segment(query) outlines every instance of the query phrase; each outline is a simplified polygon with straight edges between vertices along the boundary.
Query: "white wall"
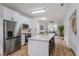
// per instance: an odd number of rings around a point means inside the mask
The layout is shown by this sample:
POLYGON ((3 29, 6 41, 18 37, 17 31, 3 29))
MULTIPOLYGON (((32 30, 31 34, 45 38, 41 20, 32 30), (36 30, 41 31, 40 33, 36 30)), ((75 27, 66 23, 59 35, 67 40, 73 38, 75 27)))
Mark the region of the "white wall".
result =
POLYGON ((38 34, 41 32, 46 32, 48 28, 47 23, 44 21, 38 21, 38 34), (40 25, 41 25, 45 28, 42 30, 40 30, 40 25))
POLYGON ((41 32, 46 32, 48 28, 48 25, 46 21, 39 20, 38 18, 33 18, 32 21, 32 31, 33 35, 37 35, 41 32), (40 30, 40 25, 44 26, 44 30, 40 30))
MULTIPOLYGON (((70 49, 71 48, 76 52, 77 52, 76 48, 77 50, 76 43, 77 42, 76 39, 77 35, 73 32, 72 27, 72 18, 70 18, 69 21, 69 40, 68 41, 70 49)), ((76 16, 76 15, 75 14, 75 16, 76 16)))
POLYGON ((77 11, 77 17, 78 15, 77 20, 77 36, 75 36, 72 32, 71 28, 70 27, 70 19, 69 18, 74 11, 74 10, 79 8, 79 4, 71 4, 67 11, 67 14, 66 12, 64 23, 65 29, 64 33, 65 37, 64 38, 68 46, 69 47, 73 49, 77 56, 78 54, 79 56, 79 49, 78 48, 79 44, 77 44, 79 40, 78 37, 79 39, 79 25, 78 27, 79 23, 79 19, 78 16, 79 18, 78 14, 79 14, 77 11), (71 32, 70 33, 70 31, 71 31, 71 32))
POLYGON ((77 46, 76 44, 77 48, 77 54, 79 57, 79 7, 77 10, 77 20, 78 18, 77 23, 77 38, 76 42, 77 46))
POLYGON ((32 27, 31 25, 32 29, 32 36, 34 36, 38 34, 38 30, 37 32, 38 28, 38 21, 34 19, 33 18, 31 22, 33 23, 31 23, 32 27))

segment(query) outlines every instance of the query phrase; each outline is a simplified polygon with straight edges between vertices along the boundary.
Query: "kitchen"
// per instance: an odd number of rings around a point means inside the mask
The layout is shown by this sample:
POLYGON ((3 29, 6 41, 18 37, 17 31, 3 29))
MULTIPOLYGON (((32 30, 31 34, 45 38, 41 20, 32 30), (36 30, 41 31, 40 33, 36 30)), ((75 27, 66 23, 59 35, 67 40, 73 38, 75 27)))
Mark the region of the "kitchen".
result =
POLYGON ((1 52, 1 54, 6 55, 13 52, 14 51, 21 48, 21 45, 24 45, 26 43, 25 40, 25 33, 26 35, 29 30, 31 32, 29 33, 33 36, 34 36, 41 32, 46 32, 47 30, 46 26, 47 24, 48 23, 44 22, 37 20, 39 21, 35 20, 34 21, 28 17, 27 18, 23 16, 19 13, 9 8, 5 7, 1 5, 0 8, 1 6, 0 11, 1 9, 0 14, 0 19, 1 21, 0 22, 1 26, 0 26, 2 29, 2 31, 0 32, 4 32, 0 34, 4 34, 0 37, 4 38, 0 40, 4 41, 2 42, 4 43, 0 43, 2 45, 3 44, 2 48, 3 46, 3 50, 1 47, 2 50, 0 50, 1 52), (44 25, 44 29, 40 30, 39 28, 41 28, 39 26, 43 27, 44 25), (43 24, 43 26, 38 24, 41 24, 39 23, 43 24), (32 24, 34 25, 36 26, 32 26, 32 24), (3 24, 3 28, 2 26, 3 24), (36 29, 36 33, 35 31, 36 29), (29 20, 26 20, 27 19, 29 20))
POLYGON ((30 4, 17 4, 16 2, 15 4, 6 4, 6 3, 4 3, 0 5, 0 23, 1 25, 0 26, 1 30, 0 31, 1 36, 0 37, 2 38, 0 39, 0 53, 1 55, 8 55, 17 51, 20 50, 24 45, 26 50, 28 50, 27 54, 30 56, 51 56, 52 53, 51 52, 52 52, 52 49, 54 51, 55 48, 55 37, 57 35, 59 36, 60 35, 58 31, 58 27, 59 25, 62 25, 63 21, 61 20, 60 22, 59 19, 61 19, 63 16, 65 11, 64 8, 66 8, 68 6, 68 4, 65 4, 65 7, 62 7, 61 4, 31 4, 31 3, 30 4), (50 7, 51 5, 54 7, 54 6, 57 6, 58 7, 52 8, 50 7), (62 12, 62 15, 60 15, 61 14, 60 11, 62 12), (56 16, 60 16, 60 18, 59 17, 58 18, 56 16), (57 10, 55 13, 54 12, 55 10, 57 10), (23 6, 27 7, 27 8, 25 8, 23 6), (58 9, 60 9, 60 11, 58 11, 58 9), (58 12, 58 14, 56 14, 56 12, 58 12), (53 12, 52 14, 51 12, 53 12), (41 7, 44 6, 44 7, 41 7), (51 10, 54 10, 54 11, 51 10), (53 15, 53 18, 52 15, 53 15), (22 5, 24 5, 22 6, 22 5), (40 7, 39 6, 40 5, 40 7), (35 7, 35 6, 37 6, 35 7), (59 8, 59 7, 61 7, 59 8), (63 9, 61 10, 61 9, 63 9), (48 11, 50 11, 48 12, 48 11), (16 6, 15 6, 16 5, 16 6), (33 7, 33 8, 32 7, 33 7), (50 7, 50 8, 49 8, 50 7), (58 8, 58 9, 57 9, 58 8), (62 11, 63 11, 63 12, 62 11), (27 46, 27 47, 26 47, 27 46))

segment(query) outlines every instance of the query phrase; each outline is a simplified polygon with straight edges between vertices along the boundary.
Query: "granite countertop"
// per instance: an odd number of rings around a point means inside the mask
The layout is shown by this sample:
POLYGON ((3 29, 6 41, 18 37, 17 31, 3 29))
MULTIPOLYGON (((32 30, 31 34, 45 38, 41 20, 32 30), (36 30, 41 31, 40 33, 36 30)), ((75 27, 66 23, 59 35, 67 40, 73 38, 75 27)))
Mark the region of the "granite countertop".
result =
POLYGON ((45 35, 39 35, 28 38, 28 40, 35 40, 44 41, 48 41, 56 34, 49 34, 45 35))

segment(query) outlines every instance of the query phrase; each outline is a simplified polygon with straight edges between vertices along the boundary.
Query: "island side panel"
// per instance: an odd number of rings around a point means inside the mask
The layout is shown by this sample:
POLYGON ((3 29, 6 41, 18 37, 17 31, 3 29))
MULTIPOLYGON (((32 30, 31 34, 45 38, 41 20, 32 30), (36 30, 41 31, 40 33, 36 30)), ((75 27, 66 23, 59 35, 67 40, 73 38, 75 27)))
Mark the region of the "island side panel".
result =
POLYGON ((30 40, 29 38, 28 43, 28 55, 31 56, 49 56, 49 41, 36 40, 30 40))

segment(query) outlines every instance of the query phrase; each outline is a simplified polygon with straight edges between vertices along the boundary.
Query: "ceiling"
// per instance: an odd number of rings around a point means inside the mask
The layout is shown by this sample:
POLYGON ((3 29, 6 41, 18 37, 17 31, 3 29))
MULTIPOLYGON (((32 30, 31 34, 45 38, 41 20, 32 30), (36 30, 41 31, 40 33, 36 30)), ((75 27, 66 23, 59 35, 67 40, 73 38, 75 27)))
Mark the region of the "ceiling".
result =
POLYGON ((49 20, 52 20, 56 22, 61 22, 63 20, 66 13, 67 9, 68 8, 70 4, 66 3, 65 2, 63 6, 62 7, 60 3, 4 3, 1 5, 3 5, 10 8, 20 12, 21 13, 25 15, 30 17, 37 18, 45 17, 49 20), (33 9, 40 8, 44 8, 42 7, 46 8, 46 12, 41 14, 33 14, 31 13, 33 9))

